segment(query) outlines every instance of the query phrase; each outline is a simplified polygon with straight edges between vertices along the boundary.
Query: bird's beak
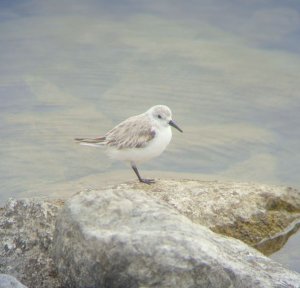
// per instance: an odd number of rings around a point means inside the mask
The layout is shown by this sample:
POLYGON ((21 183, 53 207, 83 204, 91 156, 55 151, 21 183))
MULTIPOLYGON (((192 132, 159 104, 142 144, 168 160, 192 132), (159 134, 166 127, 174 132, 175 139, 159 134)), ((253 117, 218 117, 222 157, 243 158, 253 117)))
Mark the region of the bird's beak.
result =
POLYGON ((170 126, 172 126, 181 132, 183 132, 176 124, 174 121, 171 120, 168 122, 170 126))

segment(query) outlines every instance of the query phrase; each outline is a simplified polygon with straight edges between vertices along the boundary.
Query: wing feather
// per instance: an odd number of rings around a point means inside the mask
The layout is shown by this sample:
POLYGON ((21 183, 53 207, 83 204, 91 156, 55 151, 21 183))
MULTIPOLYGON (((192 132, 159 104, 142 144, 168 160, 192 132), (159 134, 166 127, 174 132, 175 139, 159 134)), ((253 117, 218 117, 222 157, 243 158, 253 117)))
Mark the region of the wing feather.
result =
POLYGON ((105 137, 99 137, 95 138, 75 138, 75 140, 81 143, 99 144, 103 143, 104 144, 105 139, 106 141, 105 137))
POLYGON ((143 148, 147 146, 151 142, 155 136, 155 131, 152 126, 149 120, 147 115, 141 114, 142 115, 133 116, 122 122, 111 130, 105 135, 107 145, 118 149, 133 148, 143 148))

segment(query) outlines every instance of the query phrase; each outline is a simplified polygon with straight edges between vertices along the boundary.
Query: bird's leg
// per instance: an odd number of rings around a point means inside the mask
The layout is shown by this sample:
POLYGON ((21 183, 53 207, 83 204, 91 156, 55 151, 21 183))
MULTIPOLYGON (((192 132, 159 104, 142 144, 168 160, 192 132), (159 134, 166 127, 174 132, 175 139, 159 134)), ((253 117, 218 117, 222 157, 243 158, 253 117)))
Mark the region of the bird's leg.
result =
POLYGON ((156 183, 155 182, 155 180, 153 179, 145 179, 141 178, 141 177, 135 164, 133 163, 131 163, 131 166, 138 178, 141 183, 150 184, 156 183))

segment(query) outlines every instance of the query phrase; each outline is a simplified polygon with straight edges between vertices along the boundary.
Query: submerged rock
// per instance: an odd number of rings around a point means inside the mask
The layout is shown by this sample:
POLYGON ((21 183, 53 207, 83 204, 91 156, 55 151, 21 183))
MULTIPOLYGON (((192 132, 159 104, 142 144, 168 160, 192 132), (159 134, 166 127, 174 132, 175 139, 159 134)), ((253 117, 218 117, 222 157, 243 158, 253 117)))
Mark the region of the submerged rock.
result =
MULTIPOLYGON (((167 205, 155 200, 140 189, 121 185, 114 188, 80 193, 69 200, 58 217, 53 246, 53 254, 60 278, 64 287, 193 287, 299 287, 300 275, 286 269, 240 241, 216 234, 204 226, 194 223, 189 219, 167 205)), ((148 192, 153 189, 163 189, 162 184, 156 187, 149 186, 148 192)), ((174 189, 170 186, 169 193, 174 193, 174 189)), ((197 192, 201 195, 201 190, 197 192)))

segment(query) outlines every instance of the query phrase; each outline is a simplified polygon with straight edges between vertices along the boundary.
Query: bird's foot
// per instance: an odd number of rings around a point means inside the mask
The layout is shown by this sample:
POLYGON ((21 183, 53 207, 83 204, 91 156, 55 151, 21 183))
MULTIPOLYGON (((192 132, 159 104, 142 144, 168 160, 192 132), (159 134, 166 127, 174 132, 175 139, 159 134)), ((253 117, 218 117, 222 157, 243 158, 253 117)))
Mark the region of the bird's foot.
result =
POLYGON ((155 182, 155 180, 153 179, 140 179, 140 182, 143 183, 150 185, 150 184, 154 184, 155 182))

